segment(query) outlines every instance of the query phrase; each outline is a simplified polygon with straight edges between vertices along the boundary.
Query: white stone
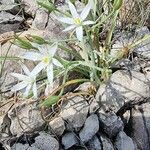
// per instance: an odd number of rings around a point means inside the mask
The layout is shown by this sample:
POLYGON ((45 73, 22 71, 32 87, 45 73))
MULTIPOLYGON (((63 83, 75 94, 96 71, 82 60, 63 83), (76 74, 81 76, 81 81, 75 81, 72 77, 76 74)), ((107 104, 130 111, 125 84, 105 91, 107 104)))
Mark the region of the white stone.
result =
POLYGON ((64 101, 60 115, 62 118, 68 122, 69 126, 71 126, 76 130, 78 131, 84 124, 85 120, 86 120, 89 108, 89 106, 85 99, 84 98, 79 96, 74 96, 76 97, 73 97, 64 101))
POLYGON ((35 143, 30 146, 35 147, 39 149, 40 150, 59 150, 59 144, 57 140, 50 135, 46 133, 42 132, 40 132, 40 135, 35 138, 35 143))
POLYGON ((99 128, 99 123, 98 118, 96 114, 93 114, 88 117, 82 130, 80 131, 79 136, 82 142, 86 143, 87 142, 91 139, 92 139, 93 136, 98 132, 99 128))
POLYGON ((133 142, 131 138, 126 135, 125 132, 121 131, 120 133, 119 131, 119 135, 118 133, 114 146, 115 144, 115 148, 119 150, 135 150, 135 147, 133 142))
POLYGON ((105 85, 99 89, 96 96, 96 100, 100 102, 102 105, 106 110, 111 108, 112 110, 116 111, 121 107, 123 106, 125 102, 127 102, 131 100, 137 100, 145 97, 149 97, 150 95, 149 82, 145 75, 139 72, 133 71, 121 70, 119 70, 112 74, 112 75, 107 83, 107 85, 105 85))
POLYGON ((67 134, 63 135, 62 140, 62 145, 64 145, 65 149, 71 148, 72 146, 78 144, 78 140, 76 136, 75 137, 75 133, 69 132, 70 133, 65 133, 67 134))
POLYGON ((59 118, 56 118, 49 122, 50 128, 52 131, 53 132, 58 136, 61 136, 63 133, 65 129, 65 124, 62 118, 61 117, 57 117, 59 118))

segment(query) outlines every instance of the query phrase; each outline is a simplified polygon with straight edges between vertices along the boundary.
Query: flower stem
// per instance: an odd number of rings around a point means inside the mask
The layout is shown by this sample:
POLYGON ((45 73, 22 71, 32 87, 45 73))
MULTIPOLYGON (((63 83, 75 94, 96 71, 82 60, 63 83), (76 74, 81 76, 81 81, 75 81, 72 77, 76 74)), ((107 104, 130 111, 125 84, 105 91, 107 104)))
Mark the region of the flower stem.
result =
POLYGON ((110 30, 108 33, 105 44, 106 45, 106 49, 107 48, 110 46, 113 33, 114 30, 116 25, 116 21, 119 11, 117 11, 119 10, 115 11, 112 22, 110 30))
POLYGON ((82 58, 87 62, 89 61, 88 55, 88 51, 85 45, 84 40, 81 41, 82 50, 83 50, 81 54, 82 58))
MULTIPOLYGON (((68 69, 66 69, 63 77, 62 85, 64 85, 67 79, 68 73, 68 69)), ((58 96, 62 96, 62 95, 64 91, 64 87, 63 86, 58 96)))
POLYGON ((92 29, 95 29, 96 27, 100 27, 100 25, 101 25, 106 21, 114 14, 114 11, 111 12, 108 16, 105 17, 104 19, 101 20, 101 18, 102 16, 101 16, 95 21, 99 23, 96 24, 92 27, 92 29), (100 20, 101 20, 101 21, 100 20), (100 21, 100 22, 99 22, 100 21))
MULTIPOLYGON (((96 66, 94 54, 93 49, 94 46, 90 35, 89 32, 86 32, 87 36, 89 37, 90 49, 90 56, 92 63, 93 66, 96 66)), ((94 68, 92 68, 92 77, 91 78, 93 82, 95 77, 96 82, 100 83, 100 79, 98 78, 96 69, 94 68)))

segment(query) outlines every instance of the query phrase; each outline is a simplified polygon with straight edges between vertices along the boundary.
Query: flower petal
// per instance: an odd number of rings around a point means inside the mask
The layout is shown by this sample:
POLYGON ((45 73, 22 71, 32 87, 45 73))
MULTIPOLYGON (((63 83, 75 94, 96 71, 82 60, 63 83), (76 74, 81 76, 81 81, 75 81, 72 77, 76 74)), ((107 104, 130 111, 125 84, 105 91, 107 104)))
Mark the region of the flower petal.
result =
POLYGON ((10 75, 15 77, 19 79, 20 80, 24 80, 28 79, 28 76, 16 73, 11 73, 10 75))
POLYGON ((73 19, 68 17, 69 18, 65 17, 67 18, 60 17, 59 19, 58 17, 58 21, 60 21, 64 23, 70 24, 74 24, 74 23, 73 19))
POLYGON ((87 25, 94 24, 96 23, 93 21, 85 21, 84 20, 83 25, 87 25))
POLYGON ((52 85, 53 83, 53 75, 54 77, 53 72, 53 65, 51 64, 47 66, 47 76, 49 84, 52 85))
POLYGON ((48 65, 42 62, 39 63, 39 64, 35 66, 35 68, 31 71, 30 76, 34 77, 35 76, 43 69, 48 65))
POLYGON ((92 0, 89 0, 88 4, 86 5, 80 15, 81 19, 84 20, 85 20, 89 13, 91 8, 92 8, 92 0))
POLYGON ((32 44, 31 42, 32 46, 38 49, 40 45, 37 43, 32 42, 32 44))
POLYGON ((28 97, 30 89, 31 89, 32 85, 30 83, 26 88, 25 92, 24 93, 24 97, 28 97))
POLYGON ((73 17, 74 18, 78 18, 79 16, 79 14, 78 14, 76 9, 74 5, 69 1, 68 2, 69 8, 71 13, 73 17))
POLYGON ((81 41, 83 40, 83 28, 84 27, 80 26, 76 28, 76 35, 78 40, 81 41))
POLYGON ((42 44, 44 45, 39 45, 38 50, 39 48, 39 50, 42 55, 43 56, 48 54, 47 47, 48 44, 42 44))
POLYGON ((26 75, 30 75, 30 72, 28 68, 27 68, 22 62, 21 67, 26 75))
POLYGON ((52 58, 55 54, 57 50, 58 46, 58 44, 57 43, 53 43, 49 48, 48 46, 48 51, 52 58))
POLYGON ((41 54, 41 56, 46 55, 47 55, 47 51, 46 46, 48 44, 43 44, 41 45, 36 43, 32 43, 32 46, 36 47, 40 52, 41 54))
POLYGON ((53 58, 52 60, 53 64, 59 67, 63 67, 63 66, 57 59, 53 58))
POLYGON ((33 92, 34 98, 37 98, 37 89, 36 82, 34 82, 33 87, 33 92))
POLYGON ((69 26, 63 30, 65 32, 73 29, 77 26, 76 25, 72 25, 70 26, 69 26))
POLYGON ((34 52, 28 52, 24 53, 21 57, 20 55, 21 58, 35 61, 40 61, 42 59, 42 55, 40 53, 34 52))
POLYGON ((23 82, 21 82, 15 85, 11 88, 11 91, 14 92, 18 91, 26 87, 27 85, 27 83, 23 82))

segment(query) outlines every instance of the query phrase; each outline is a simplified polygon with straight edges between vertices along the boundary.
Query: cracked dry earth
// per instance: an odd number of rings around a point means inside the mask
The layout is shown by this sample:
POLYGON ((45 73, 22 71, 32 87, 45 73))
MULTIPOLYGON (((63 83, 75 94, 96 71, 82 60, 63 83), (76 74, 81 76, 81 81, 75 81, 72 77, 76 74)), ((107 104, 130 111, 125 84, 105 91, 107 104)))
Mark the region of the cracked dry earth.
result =
MULTIPOLYGON (((70 96, 68 95, 59 108, 56 106, 53 111, 51 108, 41 111, 38 107, 38 102, 31 99, 27 100, 23 100, 18 98, 9 98, 13 96, 10 90, 11 85, 17 81, 8 74, 11 72, 21 72, 20 67, 16 61, 6 61, 0 82, 1 86, 0 92, 5 96, 4 100, 0 101, 0 149, 17 150, 63 150, 67 149, 72 150, 150 150, 150 68, 150 41, 148 40, 132 50, 132 59, 123 59, 113 66, 111 67, 116 68, 112 75, 106 84, 102 84, 93 95, 87 96, 82 95, 70 96), (46 118, 50 113, 51 115, 46 118)), ((16 31, 18 33, 23 37, 32 34, 44 37, 46 39, 53 37, 53 39, 61 39, 66 37, 67 35, 61 32, 62 26, 55 18, 53 13, 50 14, 38 7, 35 0, 21 0, 25 5, 24 11, 27 17, 26 21, 22 16, 11 13, 18 10, 17 6, 10 11, 0 12, 0 31, 1 55, 6 55, 8 48, 10 47, 8 54, 10 56, 20 55, 25 50, 11 44, 11 39, 16 31)), ((132 41, 135 36, 141 38, 145 35, 149 35, 150 32, 147 26, 137 29, 132 33, 126 34, 128 33, 123 32, 116 34, 116 39, 117 39, 112 47, 112 56, 117 51, 117 47, 121 47, 122 43, 127 44, 132 41)), ((73 89, 88 92, 93 85, 90 83, 86 82, 73 89)), ((72 59, 72 56, 59 50, 58 55, 67 59, 72 59)), ((60 0, 58 6, 62 9, 66 9, 66 5, 60 0)), ((26 63, 31 69, 35 66, 27 61, 26 63)), ((0 4, 8 3, 9 1, 0 0, 0 4)), ((59 86, 59 81, 55 81, 55 87, 59 86)))

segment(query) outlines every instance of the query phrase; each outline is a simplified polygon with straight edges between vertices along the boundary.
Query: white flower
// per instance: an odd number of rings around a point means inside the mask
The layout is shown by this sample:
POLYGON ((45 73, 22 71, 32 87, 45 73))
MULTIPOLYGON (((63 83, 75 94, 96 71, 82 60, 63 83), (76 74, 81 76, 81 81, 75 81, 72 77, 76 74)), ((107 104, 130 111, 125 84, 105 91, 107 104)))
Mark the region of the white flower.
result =
POLYGON ((48 80, 50 85, 54 84, 53 83, 53 64, 59 67, 63 67, 62 65, 57 59, 53 58, 56 52, 57 48, 58 47, 56 43, 52 44, 51 46, 47 44, 41 45, 33 45, 36 46, 39 50, 39 52, 27 52, 22 56, 21 56, 22 58, 31 60, 36 61, 40 61, 40 62, 35 68, 36 71, 37 69, 37 72, 40 72, 41 70, 46 68, 48 80))
POLYGON ((21 80, 21 82, 13 86, 11 89, 12 92, 15 92, 20 90, 26 88, 24 93, 24 97, 27 97, 28 96, 31 89, 31 87, 33 92, 34 98, 37 98, 37 93, 36 80, 36 76, 38 73, 36 69, 33 69, 31 73, 28 68, 23 64, 21 66, 25 74, 26 75, 15 73, 11 73, 11 75, 19 79, 20 82, 21 80))
POLYGON ((82 14, 78 14, 76 9, 74 5, 69 1, 68 2, 69 8, 72 15, 72 18, 67 17, 65 18, 61 17, 63 18, 58 18, 58 20, 64 23, 70 24, 71 25, 64 30, 62 31, 68 31, 74 29, 76 30, 76 35, 79 41, 82 41, 83 37, 83 26, 85 25, 94 24, 94 21, 84 21, 88 15, 90 11, 90 10, 93 6, 93 0, 89 0, 88 4, 85 7, 81 13, 82 14))

